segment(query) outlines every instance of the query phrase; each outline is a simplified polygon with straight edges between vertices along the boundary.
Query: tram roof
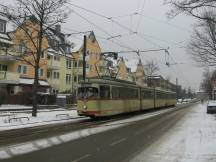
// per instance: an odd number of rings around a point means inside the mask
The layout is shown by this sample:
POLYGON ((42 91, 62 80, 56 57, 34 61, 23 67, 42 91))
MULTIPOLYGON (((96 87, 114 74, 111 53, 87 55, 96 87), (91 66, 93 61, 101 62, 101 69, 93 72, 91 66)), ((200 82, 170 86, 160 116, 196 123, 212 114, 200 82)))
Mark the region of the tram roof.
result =
MULTIPOLYGON (((85 83, 84 81, 79 82, 82 84, 106 84, 121 85, 129 85, 135 87, 140 87, 140 88, 152 90, 153 89, 152 87, 142 86, 137 85, 136 82, 134 82, 123 80, 118 79, 114 78, 103 77, 97 78, 99 77, 93 77, 95 78, 90 78, 86 79, 85 83)), ((167 92, 171 92, 175 93, 176 92, 170 91, 170 90, 157 87, 155 89, 158 91, 167 92)))
POLYGON ((85 80, 87 81, 83 82, 85 81, 80 82, 81 84, 83 83, 94 83, 109 84, 128 84, 133 86, 137 86, 138 87, 136 83, 134 82, 132 82, 124 80, 117 79, 113 78, 103 77, 100 78, 96 77, 94 78, 89 78, 85 80))

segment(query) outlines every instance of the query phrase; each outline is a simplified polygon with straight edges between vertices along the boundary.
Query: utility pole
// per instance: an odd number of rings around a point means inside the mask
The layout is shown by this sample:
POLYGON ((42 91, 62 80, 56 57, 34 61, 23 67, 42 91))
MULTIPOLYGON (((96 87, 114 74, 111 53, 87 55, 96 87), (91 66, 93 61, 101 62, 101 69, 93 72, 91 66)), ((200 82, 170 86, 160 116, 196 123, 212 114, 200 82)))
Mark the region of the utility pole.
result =
POLYGON ((85 83, 86 77, 86 61, 85 58, 86 60, 86 56, 87 42, 87 38, 85 34, 84 37, 84 41, 83 54, 83 80, 85 83))

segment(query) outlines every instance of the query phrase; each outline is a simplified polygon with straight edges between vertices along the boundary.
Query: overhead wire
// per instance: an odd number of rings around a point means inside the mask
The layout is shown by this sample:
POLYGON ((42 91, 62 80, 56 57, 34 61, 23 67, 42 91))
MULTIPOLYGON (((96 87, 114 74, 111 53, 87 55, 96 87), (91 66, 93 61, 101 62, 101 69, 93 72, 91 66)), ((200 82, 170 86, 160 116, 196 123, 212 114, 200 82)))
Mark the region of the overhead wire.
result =
MULTIPOLYGON (((77 8, 79 8, 86 11, 87 12, 91 13, 98 16, 102 18, 104 18, 113 22, 122 28, 129 31, 129 32, 134 33, 134 31, 126 26, 123 25, 118 22, 119 21, 114 20, 114 18, 105 16, 105 15, 100 14, 96 12, 85 8, 71 3, 68 3, 71 5, 77 8)), ((161 46, 156 43, 153 42, 148 40, 148 39, 145 38, 141 35, 136 34, 139 35, 137 36, 144 40, 148 41, 152 44, 156 46, 161 48, 161 46)), ((182 28, 180 28, 174 25, 169 23, 156 20, 156 21, 167 24, 168 25, 174 27, 178 29, 181 29, 182 31, 182 28)), ((141 14, 142 16, 147 17, 147 16, 141 14)), ((150 18, 150 19, 155 20, 155 19, 150 18)), ((183 30, 185 30, 184 28, 183 30)))
MULTIPOLYGON (((130 28, 122 24, 115 20, 115 18, 119 18, 117 17, 108 17, 106 16, 91 10, 85 8, 71 3, 68 3, 71 5, 78 8, 90 13, 94 14, 95 15, 108 20, 111 21, 120 27, 130 32, 130 33, 134 33, 136 31, 134 31, 130 28)), ((150 17, 136 12, 128 15, 123 15, 125 16, 129 16, 133 14, 135 15, 137 14, 144 17, 148 18, 154 21, 158 21, 157 22, 165 24, 180 30, 183 31, 188 30, 186 31, 190 32, 189 30, 185 28, 179 27, 173 24, 159 20, 152 17, 150 17)), ((146 41, 148 41, 152 44, 156 44, 154 43, 152 43, 154 42, 150 40, 142 37, 141 35, 140 37, 140 33, 136 32, 137 34, 137 36, 146 41)), ((119 17, 121 17, 120 15, 119 17)))
MULTIPOLYGON (((136 32, 137 32, 141 23, 142 17, 140 16, 138 23, 136 27, 136 32)), ((143 3, 142 8, 140 13, 143 14, 146 3, 146 0, 143 0, 143 3)))

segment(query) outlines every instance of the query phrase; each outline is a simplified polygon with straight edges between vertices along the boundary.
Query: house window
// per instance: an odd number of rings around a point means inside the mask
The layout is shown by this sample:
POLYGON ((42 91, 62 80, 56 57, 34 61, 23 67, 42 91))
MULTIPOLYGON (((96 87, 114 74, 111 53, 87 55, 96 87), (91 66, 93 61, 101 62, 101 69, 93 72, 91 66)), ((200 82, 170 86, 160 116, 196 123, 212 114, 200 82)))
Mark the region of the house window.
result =
POLYGON ((23 74, 26 74, 27 72, 27 66, 23 66, 23 74))
POLYGON ((83 80, 83 76, 81 75, 79 75, 78 78, 78 82, 82 81, 83 80))
POLYGON ((74 61, 74 67, 77 67, 77 61, 74 61))
POLYGON ((81 59, 79 62, 79 67, 83 67, 83 61, 81 59))
POLYGON ((58 56, 54 56, 54 60, 56 61, 60 61, 60 57, 58 56))
POLYGON ((74 82, 77 82, 77 76, 74 76, 74 82))
POLYGON ((38 76, 43 76, 44 69, 43 71, 43 69, 39 69, 38 74, 40 75, 38 76))
POLYGON ((17 70, 18 73, 23 74, 27 74, 27 66, 23 65, 18 65, 17 70))
POLYGON ((44 58, 44 50, 43 52, 42 50, 41 55, 41 56, 39 57, 44 58))
POLYGON ((24 44, 20 44, 22 45, 19 45, 19 52, 21 52, 23 54, 26 50, 26 48, 24 44))
POLYGON ((70 84, 71 82, 71 74, 66 74, 66 84, 70 84))
POLYGON ((7 65, 1 65, 0 63, 0 71, 7 71, 7 67, 8 69, 7 65))
POLYGON ((66 62, 66 67, 69 69, 71 69, 72 63, 73 62, 69 59, 67 59, 66 62))
POLYGON ((53 73, 54 79, 59 79, 60 74, 58 73, 60 72, 55 72, 53 73))

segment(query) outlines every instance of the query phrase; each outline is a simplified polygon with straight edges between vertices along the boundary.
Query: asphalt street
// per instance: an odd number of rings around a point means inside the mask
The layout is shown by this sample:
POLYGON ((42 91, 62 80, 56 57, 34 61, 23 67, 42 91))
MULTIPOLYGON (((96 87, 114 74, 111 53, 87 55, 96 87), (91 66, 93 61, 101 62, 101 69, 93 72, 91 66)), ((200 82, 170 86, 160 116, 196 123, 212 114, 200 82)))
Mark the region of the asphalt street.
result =
POLYGON ((195 107, 191 106, 187 108, 176 109, 172 111, 165 114, 158 115, 148 119, 132 122, 126 126, 104 132, 79 139, 59 145, 27 154, 13 157, 13 158, 0 161, 4 162, 39 162, 37 161, 46 162, 122 162, 129 161, 135 156, 145 149, 149 147, 155 140, 157 140, 165 133, 176 125, 188 111, 188 109, 195 107))

